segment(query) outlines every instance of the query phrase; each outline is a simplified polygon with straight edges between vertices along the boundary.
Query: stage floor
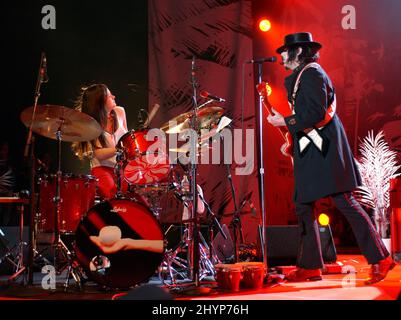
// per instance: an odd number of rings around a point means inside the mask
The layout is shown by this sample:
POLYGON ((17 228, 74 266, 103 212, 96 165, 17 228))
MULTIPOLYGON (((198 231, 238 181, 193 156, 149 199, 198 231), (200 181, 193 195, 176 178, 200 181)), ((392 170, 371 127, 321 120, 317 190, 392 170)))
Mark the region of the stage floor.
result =
MULTIPOLYGON (((164 292, 169 292, 174 300, 280 300, 396 300, 401 291, 401 265, 399 264, 389 273, 386 279, 374 285, 369 286, 363 285, 368 276, 369 266, 363 256, 357 255, 339 255, 337 262, 343 267, 356 273, 349 273, 323 274, 323 281, 291 283, 282 281, 280 277, 273 276, 274 281, 263 286, 263 288, 257 290, 241 289, 237 292, 231 292, 217 288, 216 283, 212 281, 202 283, 202 287, 209 289, 207 294, 198 291, 185 294, 165 288, 164 292)), ((35 275, 35 285, 27 287, 16 283, 0 286, 0 300, 111 300, 123 297, 135 300, 146 299, 144 300, 160 299, 159 291, 152 297, 152 288, 157 290, 161 283, 156 279, 151 279, 147 285, 146 296, 138 296, 134 296, 140 287, 129 291, 107 291, 92 283, 86 283, 81 293, 74 288, 73 279, 71 282, 71 286, 68 292, 64 292, 62 283, 58 283, 57 289, 52 291, 43 290, 40 284, 43 275, 39 273, 35 275)))

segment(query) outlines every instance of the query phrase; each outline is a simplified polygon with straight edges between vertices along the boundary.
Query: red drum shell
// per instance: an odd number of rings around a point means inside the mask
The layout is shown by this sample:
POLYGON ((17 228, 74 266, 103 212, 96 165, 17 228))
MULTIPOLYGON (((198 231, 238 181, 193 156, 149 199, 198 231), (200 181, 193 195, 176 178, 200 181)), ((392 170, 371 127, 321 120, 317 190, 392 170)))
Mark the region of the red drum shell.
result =
POLYGON ((170 172, 170 166, 168 156, 164 154, 151 155, 147 153, 154 141, 147 141, 146 136, 149 130, 143 130, 139 131, 131 130, 121 137, 116 147, 124 153, 125 163, 123 169, 123 174, 126 181, 131 184, 142 185, 148 185, 166 182, 168 180, 170 172))
POLYGON ((75 234, 76 240, 75 248, 77 259, 82 266, 89 277, 99 284, 112 288, 128 288, 140 283, 150 278, 161 264, 164 252, 152 252, 144 250, 121 250, 111 254, 104 254, 102 250, 90 239, 90 236, 98 236, 101 229, 106 226, 117 226, 121 231, 121 238, 139 239, 148 240, 159 240, 164 241, 163 231, 159 223, 147 207, 135 201, 124 199, 113 199, 99 203, 91 208, 79 224, 75 234), (100 256, 106 257, 110 264, 103 274, 91 271, 90 263, 94 258, 100 256))
MULTIPOLYGON (((61 206, 59 224, 59 228, 60 232, 65 233, 74 232, 85 213, 94 205, 96 192, 96 177, 88 175, 81 175, 63 174, 60 187, 61 206)), ((56 194, 57 175, 50 175, 40 177, 39 208, 40 217, 39 222, 39 231, 46 232, 54 232, 55 205, 53 200, 56 194)))
POLYGON ((145 154, 149 147, 155 142, 146 140, 146 135, 148 132, 148 130, 139 130, 141 131, 130 130, 121 137, 118 142, 116 148, 123 151, 126 160, 134 159, 141 155, 145 154))

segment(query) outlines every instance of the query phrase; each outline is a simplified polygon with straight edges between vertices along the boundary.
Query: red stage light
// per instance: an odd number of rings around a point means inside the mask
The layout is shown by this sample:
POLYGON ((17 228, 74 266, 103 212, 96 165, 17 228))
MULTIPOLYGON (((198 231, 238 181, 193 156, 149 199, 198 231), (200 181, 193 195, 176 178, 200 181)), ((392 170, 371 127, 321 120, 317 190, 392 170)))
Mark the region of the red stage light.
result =
POLYGON ((270 21, 266 19, 262 19, 259 23, 259 29, 264 32, 266 32, 270 30, 271 29, 271 25, 270 21))
POLYGON ((330 219, 328 215, 324 213, 321 213, 318 218, 319 223, 321 226, 325 226, 329 225, 330 219))

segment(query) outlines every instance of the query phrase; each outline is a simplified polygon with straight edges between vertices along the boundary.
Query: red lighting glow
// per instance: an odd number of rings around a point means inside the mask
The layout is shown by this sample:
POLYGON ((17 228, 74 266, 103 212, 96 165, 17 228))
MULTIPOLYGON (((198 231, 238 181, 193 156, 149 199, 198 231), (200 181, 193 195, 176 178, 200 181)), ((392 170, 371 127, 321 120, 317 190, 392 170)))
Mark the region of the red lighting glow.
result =
POLYGON ((270 30, 271 29, 271 25, 270 21, 266 19, 262 19, 259 23, 259 29, 264 32, 266 32, 270 30))

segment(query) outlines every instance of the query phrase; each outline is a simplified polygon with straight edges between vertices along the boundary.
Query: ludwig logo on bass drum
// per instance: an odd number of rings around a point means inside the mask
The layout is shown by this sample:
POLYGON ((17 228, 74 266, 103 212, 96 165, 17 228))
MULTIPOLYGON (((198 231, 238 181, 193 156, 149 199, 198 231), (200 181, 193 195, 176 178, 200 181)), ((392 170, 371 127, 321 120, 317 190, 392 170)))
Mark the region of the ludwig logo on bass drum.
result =
POLYGON ((110 211, 116 213, 120 212, 125 213, 127 212, 127 208, 123 207, 120 207, 116 206, 110 211))

